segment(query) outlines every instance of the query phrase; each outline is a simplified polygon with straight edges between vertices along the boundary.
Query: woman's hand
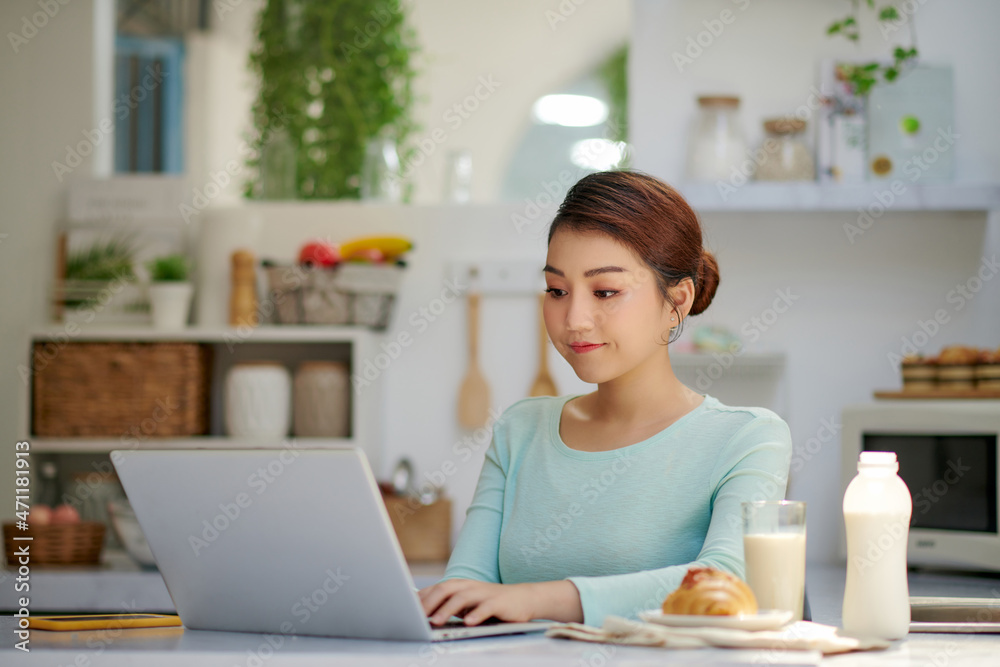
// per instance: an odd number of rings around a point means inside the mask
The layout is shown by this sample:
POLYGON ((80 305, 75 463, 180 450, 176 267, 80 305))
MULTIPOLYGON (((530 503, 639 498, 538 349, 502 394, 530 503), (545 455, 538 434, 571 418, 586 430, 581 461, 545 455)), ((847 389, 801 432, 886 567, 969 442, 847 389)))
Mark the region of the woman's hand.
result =
POLYGON ((498 584, 466 579, 449 579, 418 591, 422 605, 432 624, 440 625, 448 621, 452 615, 463 617, 467 625, 476 625, 491 617, 510 622, 522 622, 540 618, 565 621, 572 620, 582 621, 582 609, 575 585, 568 580, 544 582, 512 584, 498 584))

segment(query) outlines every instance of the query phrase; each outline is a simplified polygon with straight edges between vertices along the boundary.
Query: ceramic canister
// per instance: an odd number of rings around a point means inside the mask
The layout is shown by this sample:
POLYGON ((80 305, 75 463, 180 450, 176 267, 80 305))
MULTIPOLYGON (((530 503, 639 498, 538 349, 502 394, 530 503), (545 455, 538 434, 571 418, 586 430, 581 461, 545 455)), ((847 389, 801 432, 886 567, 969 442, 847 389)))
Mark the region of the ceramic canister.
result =
POLYGON ((297 370, 294 382, 294 432, 297 437, 332 437, 343 438, 349 436, 350 395, 351 391, 349 374, 347 364, 341 362, 323 361, 308 361, 302 363, 297 370))
POLYGON ((290 374, 283 364, 275 362, 258 361, 235 363, 227 373, 225 387, 225 424, 228 435, 234 436, 283 438, 288 435, 291 419, 291 399, 292 383, 290 374))

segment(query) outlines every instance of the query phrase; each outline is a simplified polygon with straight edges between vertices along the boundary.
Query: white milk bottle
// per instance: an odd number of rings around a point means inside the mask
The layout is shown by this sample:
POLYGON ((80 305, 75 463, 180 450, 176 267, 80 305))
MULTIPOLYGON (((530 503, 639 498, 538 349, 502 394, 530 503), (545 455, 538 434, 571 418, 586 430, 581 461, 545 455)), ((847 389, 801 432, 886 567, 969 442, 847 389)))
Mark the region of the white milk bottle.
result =
POLYGON ((906 485, 898 475, 898 464, 895 452, 861 452, 858 464, 858 474, 847 487, 843 502, 847 544, 847 575, 842 612, 842 623, 845 633, 858 636, 898 639, 906 635, 910 621, 910 612, 906 562, 908 530, 912 509, 912 498, 906 485))

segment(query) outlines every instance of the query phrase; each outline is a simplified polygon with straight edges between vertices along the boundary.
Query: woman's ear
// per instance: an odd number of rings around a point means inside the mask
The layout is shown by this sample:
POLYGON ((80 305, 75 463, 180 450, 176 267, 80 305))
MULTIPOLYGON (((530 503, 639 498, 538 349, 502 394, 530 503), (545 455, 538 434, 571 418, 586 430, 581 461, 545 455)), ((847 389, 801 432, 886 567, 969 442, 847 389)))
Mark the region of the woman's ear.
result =
POLYGON ((674 324, 679 325, 682 320, 686 318, 692 307, 695 294, 694 284, 692 278, 684 278, 679 283, 668 290, 674 305, 674 310, 678 319, 674 324))

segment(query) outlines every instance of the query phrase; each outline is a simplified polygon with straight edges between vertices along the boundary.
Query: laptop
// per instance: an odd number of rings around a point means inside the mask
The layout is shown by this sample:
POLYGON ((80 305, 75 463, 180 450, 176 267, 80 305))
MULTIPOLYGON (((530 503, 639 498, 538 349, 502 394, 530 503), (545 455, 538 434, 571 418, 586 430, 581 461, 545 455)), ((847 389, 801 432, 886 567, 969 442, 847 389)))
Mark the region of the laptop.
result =
POLYGON ((542 621, 519 623, 497 622, 468 627, 454 616, 448 625, 432 626, 424 612, 376 482, 363 451, 355 446, 332 449, 300 449, 290 441, 272 449, 114 450, 111 457, 182 623, 189 629, 306 635, 385 640, 436 641, 543 631, 556 622, 542 621))

